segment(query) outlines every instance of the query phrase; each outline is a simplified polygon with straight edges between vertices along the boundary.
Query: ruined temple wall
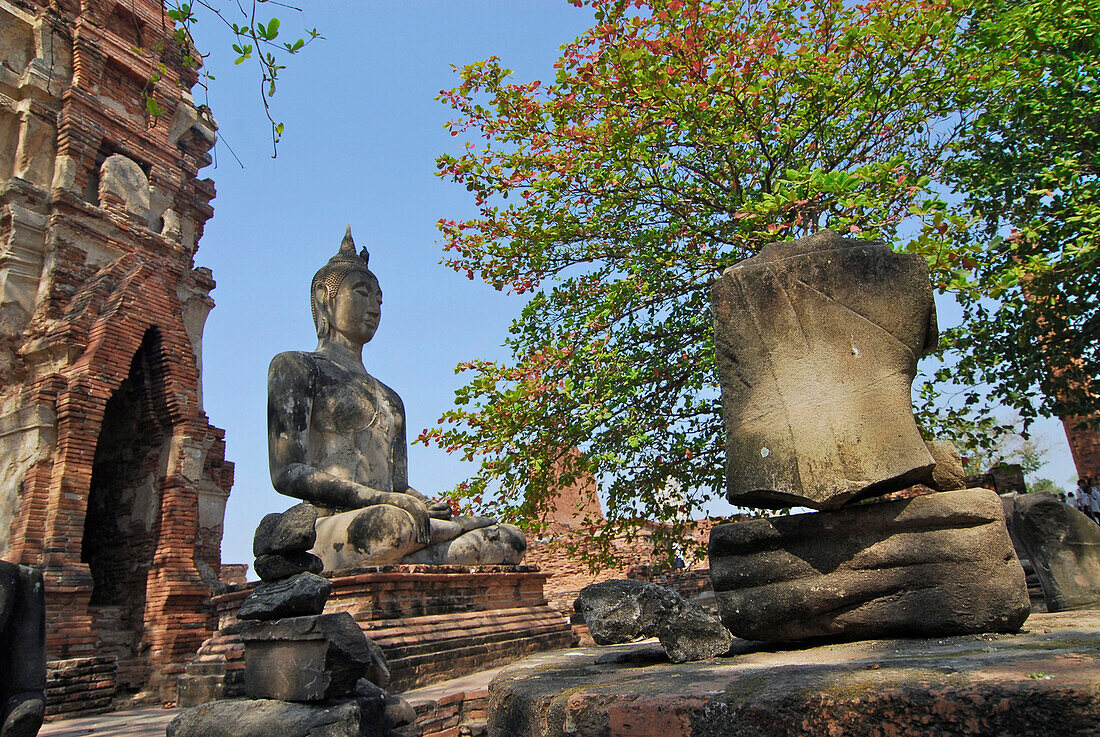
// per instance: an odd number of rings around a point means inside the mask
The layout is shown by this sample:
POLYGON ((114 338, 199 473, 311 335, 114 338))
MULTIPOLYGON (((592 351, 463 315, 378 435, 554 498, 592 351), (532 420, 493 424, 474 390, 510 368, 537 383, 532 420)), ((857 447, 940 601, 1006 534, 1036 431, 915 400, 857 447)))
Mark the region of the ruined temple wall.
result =
POLYGON ((1089 476, 1100 480, 1100 430, 1091 428, 1079 427, 1080 418, 1063 418, 1063 425, 1079 477, 1089 476))
MULTIPOLYGON (((129 648, 134 688, 167 683, 208 634, 209 614, 202 608, 219 567, 224 509, 234 472, 225 458, 224 432, 210 425, 201 405, 201 339, 214 282, 208 269, 194 267, 194 256, 205 222, 212 214, 213 183, 197 174, 208 162, 216 127, 207 110, 195 105, 189 91, 197 72, 182 65, 179 50, 165 34, 172 30, 159 0, 0 0, 0 558, 43 567, 47 585, 49 656, 54 659, 109 656, 129 648), (86 525, 99 525, 88 509, 97 453, 102 461, 133 464, 115 517, 101 517, 124 536, 144 600, 143 618, 119 636, 138 640, 121 646, 111 641, 126 613, 90 604, 95 586, 85 546, 86 525), (107 407, 131 376, 139 349, 149 343, 143 374, 128 401, 142 404, 142 422, 155 422, 157 432, 124 431, 109 454, 98 442, 104 424, 127 423, 107 407), (155 99, 162 115, 146 114, 146 93, 155 99), (167 72, 155 86, 148 83, 157 70, 167 72)), ((105 561, 97 574, 105 581, 127 555, 105 561)))
MULTIPOLYGON (((633 538, 617 537, 612 544, 616 564, 593 571, 580 554, 592 534, 588 528, 550 522, 545 529, 536 535, 528 535, 528 547, 523 563, 537 566, 550 576, 544 587, 545 595, 554 608, 563 612, 570 612, 579 590, 590 584, 613 579, 638 578, 674 587, 677 577, 691 578, 691 573, 706 570, 707 561, 686 561, 686 568, 670 571, 657 561, 653 551, 652 534, 657 525, 652 523, 641 528, 633 538)), ((694 521, 689 526, 689 536, 698 544, 706 545, 711 528, 721 521, 708 518, 694 521)))

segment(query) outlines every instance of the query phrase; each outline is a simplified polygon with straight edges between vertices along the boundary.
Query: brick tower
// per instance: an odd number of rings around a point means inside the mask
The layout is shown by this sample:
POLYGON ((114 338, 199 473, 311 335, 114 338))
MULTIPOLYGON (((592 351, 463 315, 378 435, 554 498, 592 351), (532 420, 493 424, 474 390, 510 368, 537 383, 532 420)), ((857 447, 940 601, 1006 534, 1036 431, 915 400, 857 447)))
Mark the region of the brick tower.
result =
POLYGON ((219 569, 224 506, 232 483, 233 466, 224 460, 224 432, 210 425, 201 405, 201 337, 214 283, 208 269, 194 267, 193 259, 205 222, 212 216, 213 183, 197 176, 214 141, 214 121, 190 96, 197 73, 184 67, 160 0, 0 0, 0 558, 42 567, 47 585, 48 654, 55 683, 72 705, 53 703, 50 711, 86 710, 112 688, 174 699, 174 677, 210 632, 205 604, 219 569), (151 92, 162 112, 157 118, 146 114, 145 101, 151 92), (167 71, 154 87, 149 81, 162 63, 167 71))

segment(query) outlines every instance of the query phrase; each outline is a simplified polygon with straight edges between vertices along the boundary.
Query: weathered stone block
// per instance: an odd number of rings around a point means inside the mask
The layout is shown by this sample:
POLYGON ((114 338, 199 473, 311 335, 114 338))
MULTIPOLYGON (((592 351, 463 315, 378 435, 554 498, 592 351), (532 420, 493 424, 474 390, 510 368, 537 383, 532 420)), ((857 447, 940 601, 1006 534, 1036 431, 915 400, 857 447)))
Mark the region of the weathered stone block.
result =
POLYGON ((640 638, 657 636, 672 662, 683 662, 708 658, 725 653, 731 645, 732 637, 717 619, 674 591, 644 581, 617 579, 589 585, 582 589, 575 603, 575 610, 582 615, 594 641, 600 645, 623 643, 640 638))
POLYGON ((245 646, 245 689, 250 698, 272 698, 293 701, 316 701, 343 696, 353 692, 359 679, 364 678, 384 688, 389 682, 388 666, 380 648, 367 638, 349 612, 296 617, 248 625, 241 631, 245 646))
POLYGON ((241 606, 237 614, 238 619, 247 620, 271 620, 283 618, 320 614, 332 589, 331 580, 307 572, 274 582, 262 582, 255 587, 241 606))
POLYGON ((1032 493, 1014 497, 1013 530, 1024 547, 1040 580, 1048 609, 1053 612, 1074 609, 1092 608, 1100 606, 1100 527, 1085 515, 1045 493, 1032 493))
POLYGON ((203 704, 183 712, 169 723, 166 730, 167 737, 361 737, 361 715, 358 703, 353 700, 317 705, 265 699, 219 701, 203 704))
POLYGON ((729 267, 712 289, 716 348, 727 442, 727 497, 740 506, 836 508, 861 496, 887 493, 930 479, 933 461, 912 417, 911 388, 918 357, 937 344, 937 327, 927 264, 920 256, 897 254, 884 244, 844 239, 827 230, 796 241, 766 245, 756 256, 729 267))
POLYGON ((318 516, 317 508, 311 504, 304 502, 294 506, 282 513, 272 513, 265 516, 258 525, 254 538, 253 552, 256 557, 271 554, 308 551, 313 547, 316 540, 315 524, 318 516))
POLYGON ((257 574, 263 581, 277 581, 307 572, 314 574, 318 574, 322 572, 324 565, 320 558, 308 552, 300 552, 260 555, 253 563, 257 574))
POLYGON ((1023 571, 1009 540, 1000 499, 991 490, 971 489, 927 495, 899 501, 860 505, 839 510, 756 520, 714 527, 710 543, 711 576, 722 621, 736 636, 756 640, 788 640, 826 636, 860 639, 895 636, 930 636, 1016 631, 1027 617, 1030 609, 1023 571))
POLYGON ((489 685, 488 737, 588 737, 602 736, 689 737, 750 736, 755 737, 1050 737, 1096 737, 1100 711, 1096 663, 1100 661, 1100 611, 1035 614, 1026 631, 1017 634, 831 643, 802 648, 761 648, 758 644, 735 640, 731 656, 720 661, 673 664, 648 659, 637 645, 573 649, 537 655, 501 671, 489 685))

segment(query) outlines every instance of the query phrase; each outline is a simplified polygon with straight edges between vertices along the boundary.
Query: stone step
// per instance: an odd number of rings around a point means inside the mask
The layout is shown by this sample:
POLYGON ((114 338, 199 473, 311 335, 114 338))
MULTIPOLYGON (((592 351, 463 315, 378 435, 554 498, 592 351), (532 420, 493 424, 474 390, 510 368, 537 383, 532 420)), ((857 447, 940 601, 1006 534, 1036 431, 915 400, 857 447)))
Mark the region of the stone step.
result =
POLYGON ((459 635, 443 638, 433 638, 429 640, 417 640, 410 643, 395 644, 385 641, 376 640, 389 659, 397 659, 424 654, 433 654, 458 648, 465 648, 538 636, 571 633, 571 628, 558 622, 551 625, 538 626, 529 622, 517 622, 506 626, 473 630, 469 630, 459 635))
POLYGON ((563 630, 569 625, 560 615, 548 609, 543 611, 511 610, 495 613, 470 613, 477 616, 458 616, 439 621, 434 618, 380 622, 367 624, 364 629, 367 635, 384 649, 405 647, 415 647, 426 641, 437 642, 464 638, 486 636, 491 638, 503 634, 524 631, 534 633, 563 630))
POLYGON ((392 677, 391 690, 398 692, 440 680, 441 675, 452 678, 504 664, 535 652, 568 648, 575 642, 572 632, 568 628, 563 631, 479 643, 461 644, 454 642, 452 647, 405 657, 393 658, 389 660, 392 677))

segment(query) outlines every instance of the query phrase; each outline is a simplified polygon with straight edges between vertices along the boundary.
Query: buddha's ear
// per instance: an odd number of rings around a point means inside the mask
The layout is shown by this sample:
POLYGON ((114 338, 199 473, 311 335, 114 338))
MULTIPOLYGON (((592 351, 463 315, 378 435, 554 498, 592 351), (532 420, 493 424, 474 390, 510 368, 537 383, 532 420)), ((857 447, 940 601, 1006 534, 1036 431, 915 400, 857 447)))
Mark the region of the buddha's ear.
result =
POLYGON ((314 288, 313 300, 316 307, 316 327, 318 338, 322 339, 328 336, 331 323, 331 317, 332 307, 329 293, 325 284, 322 282, 317 284, 314 288))

